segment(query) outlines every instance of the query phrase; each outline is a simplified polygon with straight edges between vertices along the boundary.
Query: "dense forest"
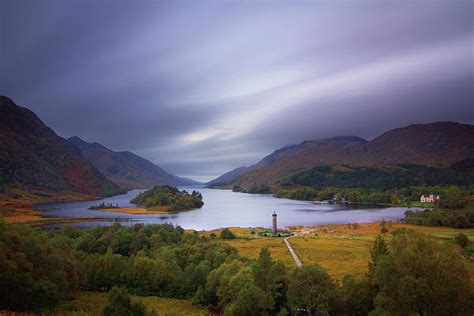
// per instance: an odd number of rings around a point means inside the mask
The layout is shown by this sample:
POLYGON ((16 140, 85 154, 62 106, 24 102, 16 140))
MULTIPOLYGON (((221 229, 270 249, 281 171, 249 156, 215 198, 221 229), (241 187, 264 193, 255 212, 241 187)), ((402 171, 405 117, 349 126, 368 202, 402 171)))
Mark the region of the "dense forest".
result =
POLYGON ((233 186, 232 191, 235 192, 245 193, 256 194, 270 194, 273 192, 271 187, 266 184, 262 184, 258 186, 254 185, 247 189, 237 185, 233 186))
POLYGON ((155 206, 170 206, 170 212, 176 212, 185 210, 189 210, 201 207, 204 203, 202 200, 202 196, 200 192, 194 191, 190 194, 184 190, 181 191, 175 187, 167 185, 160 185, 141 193, 131 200, 130 203, 146 207, 147 208, 151 208, 155 206))
POLYGON ((381 191, 404 188, 414 186, 462 185, 469 185, 474 183, 474 159, 466 159, 445 168, 439 168, 424 166, 413 164, 387 165, 382 167, 362 167, 340 166, 319 166, 307 171, 301 172, 292 176, 282 183, 293 183, 311 187, 319 190, 326 187, 352 188, 375 189, 381 191))
POLYGON ((274 194, 278 197, 300 200, 325 200, 348 201, 355 203, 390 204, 397 205, 416 206, 422 194, 433 193, 441 196, 441 206, 450 209, 459 209, 464 207, 469 200, 469 195, 474 195, 474 159, 466 159, 444 168, 437 168, 412 164, 388 165, 381 167, 320 166, 301 172, 279 182, 273 188, 266 184, 256 185, 246 188, 236 185, 232 188, 234 192, 261 194, 274 194))
POLYGON ((460 247, 455 245, 458 240, 442 241, 409 230, 396 230, 389 236, 377 238, 373 246, 367 274, 362 279, 347 275, 341 283, 335 282, 321 266, 309 264, 289 271, 282 262, 272 259, 269 249, 263 248, 256 261, 240 256, 236 249, 223 242, 216 236, 208 237, 193 233, 185 233, 182 228, 169 225, 134 225, 128 228, 117 224, 111 226, 85 229, 67 227, 43 231, 35 230, 25 225, 7 226, 0 218, 0 310, 53 311, 59 302, 68 299, 69 290, 111 291, 109 304, 104 307, 104 315, 117 315, 125 310, 127 315, 145 315, 145 306, 130 304, 127 294, 146 296, 151 295, 191 299, 194 303, 220 310, 227 315, 286 315, 295 310, 345 315, 363 315, 373 311, 379 314, 411 314, 440 315, 469 314, 473 312, 473 289, 460 247))
POLYGON ((405 223, 417 225, 441 227, 468 228, 474 227, 474 207, 465 207, 467 208, 453 210, 440 208, 430 209, 415 212, 410 210, 405 213, 405 218, 401 220, 405 223))

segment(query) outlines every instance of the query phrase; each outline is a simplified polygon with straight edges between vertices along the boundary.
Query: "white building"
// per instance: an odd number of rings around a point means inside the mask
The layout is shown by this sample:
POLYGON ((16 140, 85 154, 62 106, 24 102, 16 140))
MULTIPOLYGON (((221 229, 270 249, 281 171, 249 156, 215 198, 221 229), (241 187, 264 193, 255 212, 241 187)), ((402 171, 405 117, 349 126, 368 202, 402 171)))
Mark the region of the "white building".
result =
POLYGON ((422 196, 421 194, 420 200, 421 202, 425 202, 432 203, 439 201, 440 199, 439 195, 431 194, 423 194, 422 196))

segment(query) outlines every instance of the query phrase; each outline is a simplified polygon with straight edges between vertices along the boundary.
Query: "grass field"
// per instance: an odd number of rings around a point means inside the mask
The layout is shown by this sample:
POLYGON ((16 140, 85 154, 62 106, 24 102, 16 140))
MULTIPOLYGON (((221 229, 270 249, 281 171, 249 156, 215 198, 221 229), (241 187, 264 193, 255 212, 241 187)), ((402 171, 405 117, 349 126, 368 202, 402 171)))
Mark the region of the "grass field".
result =
POLYGON ((428 208, 432 208, 436 205, 433 203, 424 202, 418 201, 411 201, 409 205, 411 207, 421 207, 428 208))
MULTIPOLYGON (((380 223, 372 223, 368 224, 359 224, 357 229, 350 228, 348 225, 328 225, 313 228, 303 236, 298 236, 289 240, 303 263, 317 263, 324 267, 333 278, 337 280, 341 280, 345 274, 363 275, 367 270, 367 265, 370 258, 369 250, 371 249, 375 236, 380 233, 380 223)), ((429 227, 400 224, 397 223, 388 228, 389 232, 399 228, 406 228, 425 233, 447 241, 451 239, 461 232, 467 235, 471 240, 474 239, 474 229, 459 229, 436 227, 429 227)), ((466 261, 471 274, 471 279, 474 283, 474 262, 470 261, 466 261)))
MULTIPOLYGON (((360 276, 366 272, 370 257, 369 253, 376 235, 380 234, 380 223, 359 223, 355 230, 352 225, 344 225, 340 224, 311 227, 292 227, 297 236, 288 240, 304 264, 318 263, 325 268, 334 279, 340 280, 348 273, 360 276)), ((230 240, 221 240, 239 249, 239 253, 250 258, 256 258, 263 247, 269 248, 272 257, 283 261, 288 268, 292 268, 296 266, 282 238, 260 238, 251 233, 255 229, 245 228, 231 228, 238 238, 230 240)), ((425 233, 444 240, 448 241, 461 232, 465 234, 474 242, 474 229, 459 229, 439 227, 428 227, 394 223, 392 224, 386 223, 389 232, 386 236, 390 238, 390 232, 399 228, 406 228, 425 233)), ((474 283, 474 261, 466 262, 471 274, 471 279, 474 283)), ((214 231, 217 236, 219 231, 214 231)))
POLYGON ((7 194, 0 194, 0 214, 7 223, 26 223, 28 224, 36 222, 44 222, 45 220, 41 212, 34 209, 34 205, 38 203, 56 202, 65 201, 76 201, 93 199, 98 197, 89 196, 72 192, 62 192, 58 193, 46 192, 33 192, 33 193, 18 189, 9 188, 7 194))
POLYGON ((295 237, 290 240, 291 245, 298 255, 303 264, 312 263, 319 263, 335 280, 341 280, 346 273, 362 276, 365 272, 370 258, 369 250, 372 246, 373 242, 372 238, 344 236, 313 236, 308 235, 295 237))
MULTIPOLYGON (((98 292, 74 292, 72 295, 74 299, 66 302, 60 305, 57 310, 57 314, 72 315, 101 315, 102 308, 106 303, 108 293, 98 292)), ((186 300, 173 299, 150 296, 151 297, 132 297, 132 300, 141 300, 149 309, 153 309, 157 312, 159 316, 172 315, 187 315, 194 316, 208 315, 207 311, 202 307, 193 305, 190 301, 186 300)))
POLYGON ((257 258, 262 248, 267 247, 270 251, 272 258, 275 259, 281 260, 286 266, 291 268, 296 266, 287 248, 284 243, 283 238, 273 238, 259 237, 261 238, 245 239, 240 238, 229 240, 222 240, 225 242, 233 246, 238 249, 240 255, 255 259, 257 258))
MULTIPOLYGON (((291 268, 295 266, 295 264, 285 245, 282 237, 275 238, 258 236, 258 232, 265 230, 262 228, 247 228, 231 227, 230 229, 236 237, 236 239, 231 239, 227 240, 221 239, 220 240, 236 248, 242 256, 254 259, 257 258, 262 248, 267 247, 270 251, 273 258, 281 260, 286 266, 291 268)), ((202 235, 209 236, 212 232, 217 236, 219 236, 222 229, 201 232, 202 235)))

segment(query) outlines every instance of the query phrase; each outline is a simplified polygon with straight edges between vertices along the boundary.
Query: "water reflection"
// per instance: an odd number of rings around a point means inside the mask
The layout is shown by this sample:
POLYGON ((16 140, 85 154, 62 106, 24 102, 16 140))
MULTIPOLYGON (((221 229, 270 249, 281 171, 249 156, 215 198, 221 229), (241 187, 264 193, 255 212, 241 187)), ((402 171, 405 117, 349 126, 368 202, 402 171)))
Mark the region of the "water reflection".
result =
MULTIPOLYGON (((147 224, 156 223, 172 223, 187 229, 206 230, 232 226, 247 227, 267 227, 271 225, 271 215, 275 210, 278 215, 278 226, 328 224, 378 221, 383 219, 388 220, 397 220, 403 217, 407 207, 391 207, 383 208, 372 206, 329 204, 321 204, 308 201, 298 201, 274 198, 270 195, 256 195, 230 192, 232 191, 200 188, 205 203, 202 208, 171 215, 149 214, 137 215, 88 210, 87 208, 101 202, 117 204, 121 207, 131 207, 130 200, 144 190, 133 190, 125 194, 94 201, 66 202, 41 205, 37 207, 45 211, 45 216, 66 217, 87 217, 92 216, 111 219, 131 219, 123 225, 131 225, 138 222, 147 224)), ((75 223, 78 226, 92 226, 111 225, 113 221, 75 223)), ((192 190, 196 188, 183 188, 192 190)))

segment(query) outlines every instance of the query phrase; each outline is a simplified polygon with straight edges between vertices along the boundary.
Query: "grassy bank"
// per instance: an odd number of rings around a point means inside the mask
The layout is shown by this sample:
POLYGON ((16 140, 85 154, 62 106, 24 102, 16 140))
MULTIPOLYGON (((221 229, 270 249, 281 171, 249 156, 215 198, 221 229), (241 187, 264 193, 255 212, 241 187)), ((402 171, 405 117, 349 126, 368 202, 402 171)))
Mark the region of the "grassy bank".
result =
POLYGON ((157 206, 146 209, 141 207, 120 208, 122 207, 116 208, 103 208, 98 209, 96 210, 100 211, 119 213, 123 213, 136 215, 149 214, 170 214, 170 207, 168 206, 157 206))
MULTIPOLYGON (((81 194, 74 192, 44 192, 36 191, 28 192, 24 190, 16 188, 9 188, 5 194, 0 194, 0 214, 7 223, 30 223, 51 221, 51 218, 42 217, 43 212, 39 211, 34 207, 38 204, 62 202, 83 201, 100 199, 104 197, 81 194)), ((68 219, 55 219, 55 221, 70 222, 68 219)))
MULTIPOLYGON (((333 279, 340 280, 348 273, 361 276, 367 271, 367 264, 370 258, 369 250, 372 246, 376 236, 380 233, 380 223, 362 223, 355 225, 340 224, 309 227, 300 226, 292 227, 297 236, 290 239, 291 244, 304 264, 317 263, 324 267, 333 279)), ((260 238, 251 233, 255 229, 245 228, 231 228, 238 238, 223 241, 237 248, 240 254, 252 258, 257 258, 261 247, 269 247, 273 258, 283 261, 287 267, 292 268, 296 265, 281 238, 260 238)), ((452 240, 458 233, 464 233, 470 240, 474 241, 474 229, 459 229, 440 227, 429 227, 394 223, 387 224, 388 234, 396 229, 403 228, 415 230, 448 241, 452 240)), ((474 261, 465 261, 471 273, 471 279, 474 284, 474 261)))

